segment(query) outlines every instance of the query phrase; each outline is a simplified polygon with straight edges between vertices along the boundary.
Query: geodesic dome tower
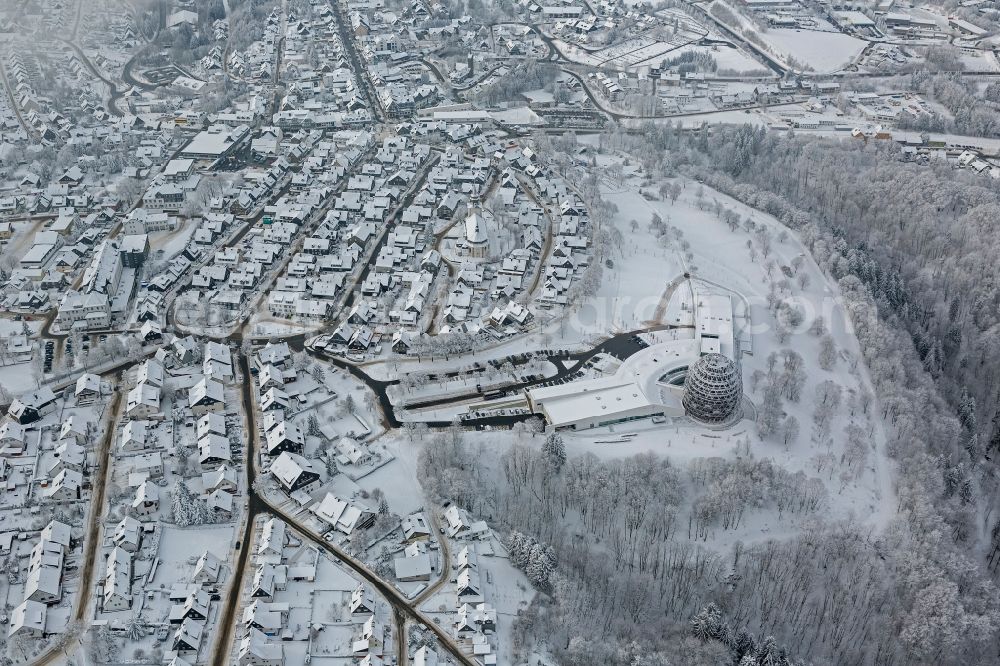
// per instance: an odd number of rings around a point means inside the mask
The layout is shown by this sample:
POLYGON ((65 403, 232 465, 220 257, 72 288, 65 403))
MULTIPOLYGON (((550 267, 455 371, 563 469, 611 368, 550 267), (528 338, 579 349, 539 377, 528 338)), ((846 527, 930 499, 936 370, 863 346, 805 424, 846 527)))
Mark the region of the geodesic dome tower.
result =
POLYGON ((718 353, 710 353, 701 357, 689 368, 685 380, 682 402, 686 412, 695 419, 706 422, 722 422, 730 418, 740 406, 742 395, 742 381, 740 369, 732 360, 718 353))

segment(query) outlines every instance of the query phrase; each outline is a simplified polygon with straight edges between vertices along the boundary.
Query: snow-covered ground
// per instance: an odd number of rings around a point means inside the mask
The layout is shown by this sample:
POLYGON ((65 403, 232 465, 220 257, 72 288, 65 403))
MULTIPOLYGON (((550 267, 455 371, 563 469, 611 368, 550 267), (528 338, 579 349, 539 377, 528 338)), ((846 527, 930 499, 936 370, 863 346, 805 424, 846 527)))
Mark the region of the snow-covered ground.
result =
POLYGON ((807 65, 818 73, 832 72, 841 69, 859 55, 868 43, 840 32, 803 30, 787 28, 775 28, 760 34, 768 43, 772 44, 777 52, 793 58, 800 64, 807 65))
POLYGON ((379 488, 385 492, 391 513, 404 517, 423 508, 426 502, 416 474, 419 447, 397 431, 380 439, 378 443, 387 448, 394 458, 390 463, 382 466, 359 481, 357 485, 369 492, 379 488))
MULTIPOLYGON (((789 347, 803 356, 808 377, 800 403, 785 403, 786 412, 797 417, 802 429, 798 441, 786 449, 781 443, 772 440, 760 441, 749 421, 727 433, 706 433, 701 427, 673 429, 669 455, 684 460, 704 454, 707 435, 723 437, 710 442, 713 455, 729 455, 740 431, 751 439, 754 457, 770 457, 787 469, 817 476, 813 459, 819 452, 808 433, 813 414, 816 385, 830 379, 845 389, 844 404, 849 390, 873 391, 862 363, 856 362, 857 372, 850 370, 861 354, 835 285, 829 283, 795 236, 774 219, 693 181, 681 181, 684 188, 678 202, 650 201, 638 195, 638 179, 633 179, 626 184, 608 187, 605 197, 620 208, 615 221, 640 219, 642 228, 654 212, 682 231, 693 258, 686 270, 743 296, 749 305, 752 323, 752 355, 745 355, 742 360, 746 393, 751 394, 749 379, 755 370, 766 371, 768 354, 789 347), (697 204, 699 189, 705 202, 719 201, 725 207, 771 230, 773 251, 770 258, 777 267, 790 266, 801 255, 802 271, 809 275, 806 288, 793 287, 794 299, 805 315, 803 324, 781 345, 774 334, 774 321, 767 309, 766 261, 759 255, 752 262, 746 243, 752 236, 741 228, 733 232, 709 210, 701 210, 697 204), (817 316, 822 316, 836 344, 840 358, 831 371, 818 367, 819 339, 806 331, 817 316), (784 241, 777 240, 782 232, 788 234, 784 241)), ((873 454, 860 478, 843 485, 834 471, 824 470, 822 477, 827 485, 836 515, 854 512, 875 525, 882 525, 893 513, 891 478, 885 456, 885 436, 879 427, 856 414, 856 419, 869 435, 873 454)), ((843 432, 850 420, 846 405, 840 409, 831 429, 834 441, 832 453, 840 457, 845 439, 843 432)), ((646 445, 663 452, 664 431, 651 430, 636 437, 627 447, 641 452, 646 445)), ((672 267, 664 264, 660 280, 670 279, 672 267)), ((600 435, 575 435, 583 445, 600 435)), ((645 319, 646 308, 632 318, 645 319)), ((635 280, 622 280, 622 284, 635 285, 635 280)), ((623 293, 617 293, 616 298, 627 299, 623 293)), ((595 448, 609 450, 605 444, 595 448)))
MULTIPOLYGON (((18 363, 16 358, 4 354, 2 364, 0 368, 0 384, 7 393, 12 396, 37 388, 41 375, 41 366, 31 362, 18 363)), ((32 336, 38 333, 42 324, 42 320, 22 321, 16 321, 10 317, 0 317, 0 344, 6 348, 10 337, 22 334, 26 327, 32 336)), ((37 343, 29 338, 28 344, 35 344, 36 355, 42 353, 37 343)))
POLYGON ((715 59, 719 70, 729 70, 737 72, 769 72, 766 66, 741 50, 733 46, 718 45, 709 47, 691 44, 691 45, 683 46, 670 53, 670 57, 678 57, 687 52, 691 52, 708 55, 715 59))
POLYGON ((162 259, 166 261, 172 258, 183 250, 199 225, 199 220, 192 218, 178 218, 178 227, 172 230, 151 233, 149 237, 150 249, 155 253, 162 252, 162 259))

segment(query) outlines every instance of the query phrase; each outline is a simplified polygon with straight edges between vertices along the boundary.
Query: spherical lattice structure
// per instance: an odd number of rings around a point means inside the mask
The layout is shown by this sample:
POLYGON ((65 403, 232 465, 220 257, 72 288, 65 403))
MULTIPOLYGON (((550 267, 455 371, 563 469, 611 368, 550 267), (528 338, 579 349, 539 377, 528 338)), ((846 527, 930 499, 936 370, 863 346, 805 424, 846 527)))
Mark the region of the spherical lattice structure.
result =
POLYGON ((710 353, 699 358, 688 370, 685 381, 682 402, 687 414, 698 420, 708 422, 722 422, 730 418, 740 406, 742 395, 742 380, 739 367, 730 359, 718 353, 710 353))

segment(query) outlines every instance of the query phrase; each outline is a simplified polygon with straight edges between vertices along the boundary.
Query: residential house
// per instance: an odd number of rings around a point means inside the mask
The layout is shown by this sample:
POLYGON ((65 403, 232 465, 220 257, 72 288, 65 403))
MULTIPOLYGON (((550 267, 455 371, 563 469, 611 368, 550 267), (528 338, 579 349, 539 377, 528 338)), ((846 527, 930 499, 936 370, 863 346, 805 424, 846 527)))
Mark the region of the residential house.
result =
POLYGON ((306 459, 296 454, 284 451, 275 459, 270 468, 271 473, 288 494, 299 492, 307 493, 319 485, 320 475, 314 469, 313 465, 306 459))

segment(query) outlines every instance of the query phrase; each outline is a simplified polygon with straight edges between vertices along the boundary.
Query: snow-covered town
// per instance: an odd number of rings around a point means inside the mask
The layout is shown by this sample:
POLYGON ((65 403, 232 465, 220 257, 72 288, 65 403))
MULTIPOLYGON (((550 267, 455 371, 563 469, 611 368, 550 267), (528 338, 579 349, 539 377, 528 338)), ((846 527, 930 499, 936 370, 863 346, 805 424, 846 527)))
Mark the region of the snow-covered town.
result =
POLYGON ((1000 538, 993 463, 1000 436, 992 239, 1000 197, 1000 5, 992 0, 905 2, 901 0, 600 0, 0 0, 0 479, 7 493, 0 501, 0 664, 226 666, 606 666, 993 663, 1000 629, 1000 538))

